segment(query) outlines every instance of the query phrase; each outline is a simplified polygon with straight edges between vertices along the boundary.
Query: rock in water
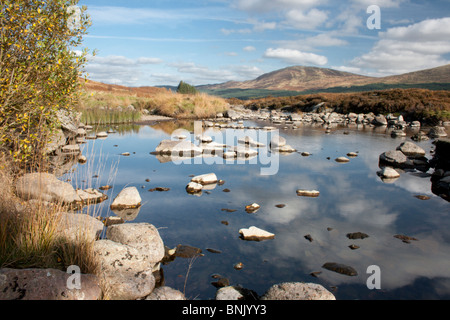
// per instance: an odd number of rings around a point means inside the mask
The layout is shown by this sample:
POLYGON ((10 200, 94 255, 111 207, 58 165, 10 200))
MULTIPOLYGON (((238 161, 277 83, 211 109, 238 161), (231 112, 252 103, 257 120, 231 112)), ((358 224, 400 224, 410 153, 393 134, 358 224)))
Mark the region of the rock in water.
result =
POLYGON ((333 262, 326 262, 322 267, 331 271, 332 271, 349 276, 357 276, 358 273, 357 272, 353 267, 342 264, 337 263, 333 262))
POLYGON ((186 192, 192 194, 201 192, 203 188, 203 185, 200 184, 195 182, 190 182, 186 187, 186 192))
POLYGON ((141 202, 142 200, 136 187, 127 187, 122 190, 117 196, 114 200, 110 207, 113 211, 115 209, 117 210, 137 208, 141 206, 141 202))
POLYGON ((355 232, 353 233, 349 233, 345 236, 347 236, 347 238, 352 239, 363 239, 369 237, 366 233, 359 232, 355 232))
POLYGON ((315 190, 306 190, 300 189, 296 191, 297 195, 299 196, 314 197, 318 197, 320 193, 319 191, 315 190))
POLYGON ((394 169, 390 167, 383 167, 379 172, 378 170, 378 175, 382 177, 382 178, 391 179, 395 179, 401 176, 400 175, 395 169, 394 169))
POLYGON ((397 150, 401 151, 402 153, 408 157, 413 158, 420 158, 425 156, 425 150, 413 143, 408 141, 405 141, 397 147, 397 150))
POLYGON ((335 296, 321 285, 313 283, 289 282, 278 284, 273 286, 263 295, 262 300, 336 300, 335 296))
POLYGON ((246 229, 244 228, 239 230, 239 232, 244 240, 260 241, 269 239, 273 239, 275 236, 274 234, 261 229, 254 226, 249 227, 251 228, 246 229))
POLYGON ((218 180, 216 174, 212 173, 207 173, 209 174, 205 174, 193 177, 191 180, 193 182, 203 185, 208 184, 212 184, 217 183, 218 180))

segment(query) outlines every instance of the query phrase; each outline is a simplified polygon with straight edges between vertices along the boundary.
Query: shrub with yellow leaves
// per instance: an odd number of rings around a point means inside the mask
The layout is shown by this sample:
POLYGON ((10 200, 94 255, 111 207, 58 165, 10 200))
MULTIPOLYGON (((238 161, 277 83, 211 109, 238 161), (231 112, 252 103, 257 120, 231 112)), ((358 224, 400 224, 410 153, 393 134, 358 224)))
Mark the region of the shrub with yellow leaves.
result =
POLYGON ((86 33, 90 23, 85 7, 81 8, 77 6, 79 0, 3 0, 0 9, 0 149, 11 156, 15 162, 26 164, 37 156, 42 156, 53 130, 58 126, 56 112, 60 109, 72 110, 79 98, 80 76, 83 76, 88 50, 76 50, 82 43, 82 38, 86 33))

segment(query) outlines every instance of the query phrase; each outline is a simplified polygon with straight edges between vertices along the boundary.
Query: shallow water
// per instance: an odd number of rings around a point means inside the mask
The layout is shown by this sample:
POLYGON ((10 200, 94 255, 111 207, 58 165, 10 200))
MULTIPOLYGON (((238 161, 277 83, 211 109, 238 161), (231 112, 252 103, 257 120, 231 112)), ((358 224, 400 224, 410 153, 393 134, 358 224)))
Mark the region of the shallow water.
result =
MULTIPOLYGON (((110 199, 96 207, 95 213, 104 216, 115 214, 109 210, 110 201, 126 186, 137 186, 143 200, 143 205, 137 214, 128 216, 129 222, 149 222, 157 227, 166 246, 173 248, 180 243, 202 248, 204 256, 194 259, 176 258, 173 262, 162 266, 166 285, 183 291, 189 299, 214 299, 217 288, 211 284, 215 273, 227 278, 232 285, 240 285, 261 295, 273 284, 292 281, 321 283, 339 299, 450 299, 450 234, 449 203, 432 193, 429 175, 418 171, 402 172, 400 178, 391 183, 383 182, 378 175, 378 158, 381 153, 395 148, 410 137, 392 139, 385 128, 361 127, 336 127, 327 135, 323 126, 302 125, 297 129, 280 129, 279 134, 300 152, 287 155, 270 154, 266 157, 245 162, 225 162, 218 158, 192 160, 188 163, 160 162, 155 155, 150 154, 163 139, 170 139, 172 132, 180 126, 176 123, 136 126, 131 130, 110 134, 106 140, 90 140, 82 148, 89 161, 84 165, 77 165, 72 181, 80 187, 114 184, 114 188, 105 192, 110 199), (192 176, 211 172, 226 182, 199 196, 186 194, 185 188, 192 176), (274 239, 257 242, 239 239, 239 229, 255 226, 276 234, 274 239), (321 268, 325 262, 336 262, 351 266, 358 271, 358 276, 347 276, 321 268), (366 271, 371 264, 379 267, 381 289, 369 289, 366 283, 371 274, 366 271), (296 189, 314 189, 321 192, 318 198, 301 197, 296 195, 296 189), (369 238, 352 240, 346 237, 347 233, 360 231, 368 234, 369 238), (350 152, 359 153, 347 163, 339 163, 333 160, 350 152), (398 233, 419 239, 407 244, 393 237, 398 233), (256 213, 246 213, 245 206, 257 202, 261 207, 256 213), (154 187, 166 187, 171 189, 165 192, 147 192, 154 187), (277 174, 265 175, 261 174, 270 164, 277 174), (430 200, 419 200, 415 195, 428 195, 430 200), (237 271, 233 266, 240 261, 244 267, 237 271), (221 253, 208 252, 207 248, 218 249, 221 253), (349 248, 351 244, 359 245, 359 249, 353 250, 349 248), (304 151, 312 154, 306 157, 298 153, 304 151), (312 237, 312 242, 304 238, 307 233, 312 237), (237 210, 233 212, 221 211, 225 208, 237 210), (130 156, 120 156, 124 152, 130 152, 130 156), (315 278, 311 272, 321 272, 315 278), (231 192, 222 192, 226 187, 231 192), (279 209, 276 204, 285 204, 279 209)), ((228 135, 240 137, 251 131, 209 129, 204 132, 217 140, 228 135)), ((428 159, 433 146, 430 141, 416 143, 426 150, 428 159)), ((271 124, 245 121, 245 126, 262 126, 271 124)), ((193 123, 181 123, 189 132, 194 129, 193 123)), ((258 130, 255 139, 267 138, 258 130)), ((266 148, 260 148, 260 155, 265 154, 266 148)))

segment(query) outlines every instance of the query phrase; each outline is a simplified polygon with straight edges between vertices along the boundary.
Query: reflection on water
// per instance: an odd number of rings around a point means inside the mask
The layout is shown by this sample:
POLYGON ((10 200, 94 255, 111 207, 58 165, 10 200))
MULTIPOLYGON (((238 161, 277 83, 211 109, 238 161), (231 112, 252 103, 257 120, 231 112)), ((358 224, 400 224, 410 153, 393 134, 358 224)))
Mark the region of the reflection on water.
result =
MULTIPOLYGON (((213 273, 229 279, 232 285, 239 284, 262 295, 272 284, 289 281, 315 282, 324 285, 340 299, 450 299, 450 234, 449 203, 432 193, 428 175, 405 170, 397 180, 386 183, 377 175, 379 154, 394 149, 408 137, 392 139, 387 128, 376 128, 361 126, 346 127, 334 126, 328 134, 323 126, 300 125, 298 129, 281 129, 280 133, 297 152, 279 156, 279 167, 276 175, 262 175, 259 161, 200 161, 180 164, 151 154, 162 139, 170 139, 171 133, 179 127, 173 121, 113 134, 103 141, 88 141, 83 153, 88 156, 88 164, 77 166, 75 181, 89 183, 92 188, 111 183, 115 187, 106 191, 111 201, 125 186, 137 186, 144 203, 138 212, 116 213, 127 221, 152 223, 158 228, 166 246, 173 248, 180 243, 202 248, 204 255, 194 261, 186 280, 190 259, 179 258, 163 267, 166 285, 183 291, 186 282, 186 296, 191 299, 214 299, 216 288, 211 285, 213 273), (185 188, 192 176, 211 172, 225 182, 196 195, 187 194, 185 188), (275 234, 275 239, 260 242, 240 240, 239 229, 255 226, 275 234), (357 270, 358 275, 351 277, 327 270, 321 267, 326 261, 349 265, 357 270), (381 290, 369 290, 365 284, 370 274, 366 270, 372 265, 380 266, 381 273, 381 290), (296 189, 318 190, 321 194, 315 198, 296 196, 296 189), (333 160, 350 152, 357 152, 358 156, 351 158, 349 163, 339 163, 333 160), (370 235, 364 239, 347 239, 347 233, 360 231, 370 235), (399 233, 419 239, 408 244, 393 237, 399 233), (246 213, 245 206, 257 202, 261 207, 256 213, 246 213), (170 188, 164 192, 148 192, 155 187, 170 188), (430 200, 419 200, 415 195, 428 195, 430 200), (237 271, 233 266, 240 262, 244 267, 237 271), (207 248, 219 249, 221 253, 209 252, 207 248), (355 251, 348 247, 353 244, 359 246, 355 251), (305 239, 304 235, 311 235, 312 241, 305 239), (310 156, 302 156, 301 152, 308 152, 310 156), (128 151, 131 156, 120 156, 128 151)), ((96 209, 103 216, 116 214, 109 211, 109 201, 104 201, 96 209)), ((190 140, 196 143, 193 123, 182 123, 190 140)), ((227 131, 210 128, 203 133, 217 139, 227 131)), ((430 159, 431 141, 418 142, 430 159)), ((246 121, 246 125, 263 127, 265 123, 246 121)), ((244 130, 227 129, 241 136, 247 135, 244 130)), ((268 151, 261 147, 260 152, 268 151)))

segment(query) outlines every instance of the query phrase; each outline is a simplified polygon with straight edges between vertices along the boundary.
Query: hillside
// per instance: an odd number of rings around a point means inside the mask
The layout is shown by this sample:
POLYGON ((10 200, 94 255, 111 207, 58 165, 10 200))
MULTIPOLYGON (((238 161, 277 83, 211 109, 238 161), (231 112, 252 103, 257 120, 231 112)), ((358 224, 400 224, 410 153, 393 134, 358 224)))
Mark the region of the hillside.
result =
POLYGON ((241 102, 246 107, 255 110, 263 108, 274 109, 280 109, 292 112, 308 112, 315 108, 317 105, 322 104, 321 108, 325 110, 333 110, 340 113, 367 113, 371 112, 378 114, 398 113, 410 120, 418 120, 429 123, 437 123, 439 120, 446 121, 450 120, 450 91, 445 90, 439 91, 420 89, 392 89, 390 90, 382 90, 354 93, 323 93, 309 94, 285 97, 269 97, 241 102))
POLYGON ((89 92, 93 91, 100 92, 105 92, 120 95, 130 95, 138 97, 149 97, 157 93, 162 93, 168 90, 164 88, 152 87, 148 86, 142 87, 129 87, 117 85, 107 84, 90 80, 86 82, 82 79, 80 79, 85 90, 89 92))
POLYGON ((264 74, 255 79, 241 82, 231 81, 220 84, 199 86, 199 90, 249 89, 279 90, 294 91, 303 91, 327 89, 337 87, 345 87, 362 86, 372 84, 419 84, 442 83, 450 83, 450 65, 446 65, 440 67, 399 75, 384 77, 371 77, 325 68, 297 66, 289 67, 264 74))

